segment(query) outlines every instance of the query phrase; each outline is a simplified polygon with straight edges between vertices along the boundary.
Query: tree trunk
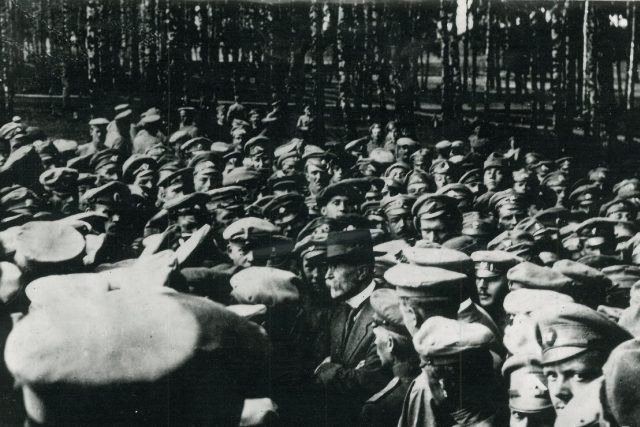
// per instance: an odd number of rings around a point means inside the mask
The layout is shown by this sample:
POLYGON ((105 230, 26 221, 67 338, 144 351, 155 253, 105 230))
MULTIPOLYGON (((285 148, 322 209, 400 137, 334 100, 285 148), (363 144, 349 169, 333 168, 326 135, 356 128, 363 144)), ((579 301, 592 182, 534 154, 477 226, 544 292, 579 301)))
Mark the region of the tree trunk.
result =
POLYGON ((553 127, 557 136, 561 137, 565 137, 565 122, 564 113, 566 110, 566 105, 565 94, 563 88, 563 72, 565 64, 565 48, 564 44, 565 40, 564 34, 566 10, 564 0, 557 0, 554 5, 551 11, 551 46, 552 74, 551 85, 553 116, 553 127))
POLYGON ((92 117, 98 112, 96 106, 98 91, 100 86, 99 63, 99 33, 98 27, 100 18, 97 14, 99 5, 98 0, 89 0, 86 7, 86 17, 87 17, 86 32, 87 71, 88 75, 90 106, 90 113, 92 117))
POLYGON ((477 90, 478 68, 477 60, 478 54, 478 40, 480 36, 479 25, 478 0, 472 0, 472 7, 473 27, 471 41, 472 59, 472 63, 471 65, 472 69, 471 92, 471 102, 472 110, 475 114, 477 110, 477 90))
POLYGON ((584 4, 583 24, 582 29, 583 36, 582 75, 583 88, 582 93, 582 112, 584 133, 589 136, 593 134, 596 126, 595 120, 596 96, 597 87, 596 76, 597 64, 593 54, 594 30, 594 23, 592 6, 590 0, 586 0, 584 4))
POLYGON ((453 99, 453 82, 450 59, 450 47, 448 29, 448 15, 446 10, 447 4, 447 0, 440 0, 440 7, 439 14, 440 22, 438 28, 439 36, 441 44, 441 77, 442 81, 441 96, 442 128, 446 136, 455 118, 453 99))
POLYGON ((313 88, 314 120, 314 127, 312 137, 314 144, 324 146, 324 108, 325 104, 324 93, 324 71, 323 56, 324 48, 322 32, 323 15, 322 5, 318 0, 312 0, 310 7, 309 17, 311 22, 311 39, 313 58, 313 88))
POLYGON ((484 98, 484 115, 487 119, 490 108, 490 91, 493 81, 493 72, 494 72, 492 63, 493 59, 492 26, 492 0, 487 0, 486 12, 485 17, 487 26, 485 36, 485 55, 487 64, 486 69, 486 74, 484 98))
POLYGON ((637 21, 636 12, 636 3, 631 3, 629 7, 629 14, 628 18, 630 31, 629 57, 627 66, 626 85, 626 109, 629 110, 633 109, 634 105, 634 97, 636 74, 636 19, 637 21))

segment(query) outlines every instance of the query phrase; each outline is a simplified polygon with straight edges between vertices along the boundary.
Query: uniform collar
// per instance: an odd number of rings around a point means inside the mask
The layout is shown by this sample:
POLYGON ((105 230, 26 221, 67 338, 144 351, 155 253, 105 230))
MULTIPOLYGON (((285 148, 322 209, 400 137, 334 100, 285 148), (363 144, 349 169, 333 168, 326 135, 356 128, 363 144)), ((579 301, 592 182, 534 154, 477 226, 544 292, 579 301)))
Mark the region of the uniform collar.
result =
POLYGON ((373 281, 362 291, 344 302, 353 309, 358 309, 371 295, 375 289, 375 282, 373 281))

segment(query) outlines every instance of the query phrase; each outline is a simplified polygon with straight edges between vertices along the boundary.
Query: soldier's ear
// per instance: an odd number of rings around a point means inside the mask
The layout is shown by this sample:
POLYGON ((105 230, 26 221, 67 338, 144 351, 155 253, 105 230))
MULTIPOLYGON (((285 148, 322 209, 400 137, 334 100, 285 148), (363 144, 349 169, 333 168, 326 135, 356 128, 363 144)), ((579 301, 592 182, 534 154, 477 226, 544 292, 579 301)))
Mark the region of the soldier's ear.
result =
POLYGON ((387 348, 391 354, 394 350, 395 346, 395 342, 391 335, 387 335, 386 340, 386 344, 387 348))
POLYGON ((320 211, 323 216, 326 216, 326 206, 324 206, 320 208, 320 211))

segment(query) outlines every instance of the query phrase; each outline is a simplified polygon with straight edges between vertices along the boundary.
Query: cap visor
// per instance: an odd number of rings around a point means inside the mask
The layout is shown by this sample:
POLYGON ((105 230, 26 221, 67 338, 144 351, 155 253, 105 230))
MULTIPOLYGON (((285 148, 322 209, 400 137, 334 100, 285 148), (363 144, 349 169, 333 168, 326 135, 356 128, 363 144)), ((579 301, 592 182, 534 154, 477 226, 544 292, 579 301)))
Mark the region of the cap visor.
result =
POLYGON ((587 351, 589 348, 581 347, 573 347, 567 346, 565 347, 557 347, 548 349, 545 351, 543 351, 542 360, 542 365, 547 365, 564 361, 571 358, 579 355, 587 351))

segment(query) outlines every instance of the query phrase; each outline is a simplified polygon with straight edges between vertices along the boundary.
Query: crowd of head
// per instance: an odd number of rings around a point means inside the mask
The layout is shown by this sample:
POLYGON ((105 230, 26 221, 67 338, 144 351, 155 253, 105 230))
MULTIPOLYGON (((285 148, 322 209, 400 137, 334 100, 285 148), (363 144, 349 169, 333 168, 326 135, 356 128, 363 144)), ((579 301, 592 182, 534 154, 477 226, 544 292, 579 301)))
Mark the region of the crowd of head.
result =
POLYGON ((0 379, 2 413, 31 425, 78 425, 535 426, 640 426, 640 342, 633 338, 640 330, 640 235, 637 231, 640 202, 640 179, 601 164, 587 166, 569 155, 551 159, 512 140, 498 141, 479 127, 465 140, 419 141, 398 123, 371 124, 367 135, 351 141, 318 141, 312 138, 316 120, 307 108, 290 130, 284 103, 274 102, 267 115, 237 102, 218 106, 210 124, 194 107, 179 108, 179 125, 165 136, 167 113, 153 107, 138 116, 128 104, 117 105, 110 118, 93 118, 89 123, 89 143, 53 138, 18 117, 0 127, 1 148, 0 185, 0 294, 5 368, 0 379))

